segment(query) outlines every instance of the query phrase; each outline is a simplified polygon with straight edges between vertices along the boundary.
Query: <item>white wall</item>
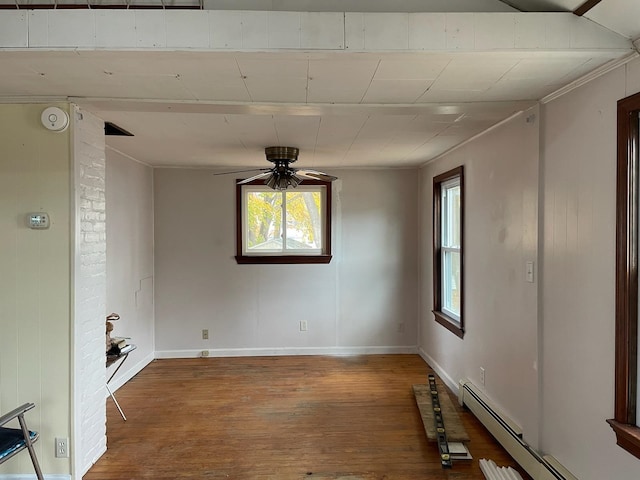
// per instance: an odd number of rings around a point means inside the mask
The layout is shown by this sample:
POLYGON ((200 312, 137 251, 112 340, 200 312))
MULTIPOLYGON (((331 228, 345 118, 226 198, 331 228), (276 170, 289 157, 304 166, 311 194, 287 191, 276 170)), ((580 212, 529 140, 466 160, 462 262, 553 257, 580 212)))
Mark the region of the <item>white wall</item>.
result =
MULTIPOLYGON (((0 413, 4 413, 28 401, 37 405, 26 417, 30 428, 39 431, 41 436, 35 447, 44 473, 69 475, 71 470, 70 459, 54 459, 54 437, 71 437, 70 370, 71 366, 70 277, 70 132, 56 133, 46 130, 40 122, 41 111, 48 105, 0 105, 0 366, 0 413), (31 230, 26 225, 26 213, 41 211, 50 214, 51 227, 46 230, 31 230)), ((21 454, 0 466, 0 475, 24 473, 34 474, 28 454, 21 454)), ((59 107, 68 111, 68 105, 62 103, 59 107)))
POLYGON ((105 156, 104 123, 99 118, 83 110, 73 110, 71 123, 73 144, 74 186, 74 240, 71 244, 73 253, 73 286, 72 293, 73 315, 73 387, 74 434, 70 448, 74 461, 74 473, 78 479, 106 451, 106 439, 104 326, 106 290, 105 156))
POLYGON ((581 480, 599 480, 605 478, 629 480, 640 478, 640 461, 616 445, 614 433, 604 421, 614 414, 614 346, 616 145, 616 101, 640 90, 640 61, 636 60, 544 106, 542 135, 543 227, 542 350, 543 354, 542 411, 542 439, 544 449, 554 455, 581 480))
POLYGON ((537 260, 538 120, 537 107, 422 168, 421 202, 422 300, 419 344, 425 357, 445 378, 451 388, 457 389, 457 380, 467 378, 477 385, 523 428, 526 440, 534 446, 538 441, 537 307, 537 286, 525 281, 525 262, 537 260), (433 316, 432 223, 432 177, 460 165, 465 167, 464 308, 465 337, 460 339, 435 321, 433 316), (485 386, 480 382, 480 366, 486 370, 485 386))
POLYGON ((466 376, 479 386, 479 366, 487 368, 485 393, 524 427, 526 440, 532 442, 532 432, 539 429, 538 449, 552 455, 581 480, 632 480, 640 477, 640 461, 615 444, 615 435, 605 420, 614 416, 614 399, 616 127, 616 101, 640 91, 640 60, 636 60, 540 107, 540 144, 535 129, 521 115, 424 168, 422 178, 422 250, 423 296, 420 344, 429 360, 452 382, 466 376), (434 322, 431 313, 431 177, 458 164, 466 165, 466 307, 467 335, 461 341, 434 322), (538 278, 537 316, 535 285, 522 283, 524 260, 536 257, 535 238, 540 244, 538 278), (538 218, 534 207, 536 187, 540 193, 538 218), (539 352, 539 375, 535 373, 536 348, 539 352), (540 154, 539 186, 535 163, 540 154))
POLYGON ((237 265, 235 261, 235 176, 213 176, 209 170, 154 169, 155 206, 156 346, 157 356, 194 356, 204 349, 211 349, 213 354, 330 353, 400 351, 415 351, 417 329, 418 277, 417 257, 418 178, 416 170, 340 170, 335 172, 341 179, 334 183, 333 260, 329 265, 237 265), (308 320, 308 332, 299 332, 299 320, 308 320), (209 329, 209 340, 201 340, 201 329, 209 329))
MULTIPOLYGON (((136 344, 137 348, 129 357, 110 385, 115 389, 127 381, 153 359, 154 351, 154 317, 153 294, 154 283, 153 248, 153 168, 131 160, 112 150, 107 150, 106 170, 107 186, 106 196, 107 216, 107 235, 106 239, 107 259, 106 311, 120 313, 121 319, 115 322, 112 336, 131 337, 130 342, 136 344)), ((117 368, 114 364, 107 372, 109 376, 117 368)))

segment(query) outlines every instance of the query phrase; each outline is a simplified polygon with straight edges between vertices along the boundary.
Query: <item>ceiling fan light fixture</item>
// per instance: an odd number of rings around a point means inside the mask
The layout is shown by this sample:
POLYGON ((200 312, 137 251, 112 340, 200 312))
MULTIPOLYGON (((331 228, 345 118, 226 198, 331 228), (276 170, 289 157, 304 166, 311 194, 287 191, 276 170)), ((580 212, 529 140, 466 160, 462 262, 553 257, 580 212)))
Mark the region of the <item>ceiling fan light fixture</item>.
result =
POLYGON ((292 173, 289 178, 289 184, 294 188, 296 188, 302 181, 302 179, 294 174, 295 173, 292 173))
POLYGON ((265 183, 266 185, 267 186, 272 189, 274 190, 278 189, 276 187, 277 178, 276 174, 272 174, 267 180, 265 183))
POLYGON ((265 153, 266 159, 271 162, 276 164, 281 163, 286 164, 293 163, 298 160, 299 149, 295 147, 277 146, 273 146, 271 147, 265 147, 265 153))
POLYGON ((289 165, 298 160, 299 149, 295 147, 274 146, 265 148, 265 154, 269 162, 273 163, 273 167, 269 169, 260 169, 265 172, 243 180, 238 180, 238 185, 242 185, 262 180, 266 186, 274 190, 285 190, 290 187, 295 188, 303 182, 305 178, 313 180, 332 181, 337 179, 337 177, 313 170, 291 168, 289 165))
POLYGON ((289 181, 287 177, 285 175, 281 175, 278 179, 276 186, 277 190, 285 190, 287 189, 289 185, 289 181))

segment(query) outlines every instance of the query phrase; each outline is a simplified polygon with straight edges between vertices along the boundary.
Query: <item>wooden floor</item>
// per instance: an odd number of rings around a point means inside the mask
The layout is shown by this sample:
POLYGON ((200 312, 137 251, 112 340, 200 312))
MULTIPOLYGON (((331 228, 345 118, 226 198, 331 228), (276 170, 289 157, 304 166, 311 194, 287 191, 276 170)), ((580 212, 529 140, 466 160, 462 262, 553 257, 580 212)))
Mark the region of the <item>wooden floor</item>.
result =
POLYGON ((376 355, 352 357, 324 357, 312 356, 179 359, 154 361, 115 394, 129 419, 123 422, 111 400, 107 400, 107 426, 108 450, 85 476, 83 480, 150 479, 322 479, 359 480, 388 479, 484 479, 478 465, 479 458, 493 459, 499 465, 516 465, 470 413, 460 410, 463 422, 471 438, 470 449, 474 462, 456 463, 451 470, 441 470, 436 445, 427 441, 412 391, 412 384, 426 383, 430 368, 417 355, 376 355))

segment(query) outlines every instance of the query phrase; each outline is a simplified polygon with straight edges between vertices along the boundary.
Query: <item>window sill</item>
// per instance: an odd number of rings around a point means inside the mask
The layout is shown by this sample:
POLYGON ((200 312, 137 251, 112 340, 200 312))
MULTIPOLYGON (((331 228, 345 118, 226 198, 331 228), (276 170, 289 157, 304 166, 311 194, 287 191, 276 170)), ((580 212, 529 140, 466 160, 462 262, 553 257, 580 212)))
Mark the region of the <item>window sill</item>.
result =
POLYGON ((238 264, 329 264, 332 258, 332 255, 292 255, 246 256, 237 255, 235 257, 238 264))
POLYGON ((640 427, 635 426, 618 422, 612 419, 607 420, 607 421, 616 434, 617 440, 617 444, 624 449, 636 457, 640 459, 640 427))
POLYGON ((456 321, 452 318, 444 313, 440 311, 432 311, 435 317, 435 321, 443 326, 460 338, 464 338, 464 329, 460 327, 456 321))

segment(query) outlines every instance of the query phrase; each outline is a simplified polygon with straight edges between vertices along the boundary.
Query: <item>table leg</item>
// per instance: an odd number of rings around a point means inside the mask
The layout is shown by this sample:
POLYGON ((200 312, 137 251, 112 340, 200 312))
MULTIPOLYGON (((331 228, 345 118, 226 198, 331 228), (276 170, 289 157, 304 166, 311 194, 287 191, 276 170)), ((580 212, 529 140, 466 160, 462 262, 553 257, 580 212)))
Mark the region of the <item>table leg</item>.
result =
POLYGON ((110 389, 108 385, 109 384, 105 384, 106 388, 107 389, 109 394, 113 400, 116 406, 124 421, 126 421, 127 420, 125 415, 112 391, 110 389))

